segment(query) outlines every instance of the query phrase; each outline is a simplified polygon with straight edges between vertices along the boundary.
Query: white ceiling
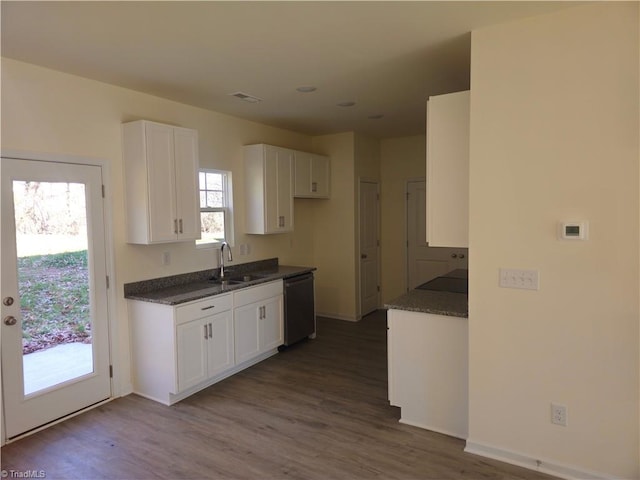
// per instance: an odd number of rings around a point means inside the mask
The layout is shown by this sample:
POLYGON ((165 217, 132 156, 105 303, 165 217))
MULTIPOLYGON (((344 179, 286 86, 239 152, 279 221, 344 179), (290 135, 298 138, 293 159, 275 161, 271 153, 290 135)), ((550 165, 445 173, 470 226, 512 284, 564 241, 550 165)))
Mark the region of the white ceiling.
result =
POLYGON ((8 57, 271 125, 313 135, 355 131, 383 138, 424 133, 425 100, 430 96, 469 88, 470 31, 484 26, 564 8, 576 2, 438 2, 434 1, 278 2, 17 2, 1 1, 2 56, 8 57), (239 90, 262 99, 260 103, 249 104, 228 95, 239 90), (297 93, 296 86, 317 86, 315 93, 297 93), (338 102, 355 101, 354 107, 338 107, 338 102), (381 120, 367 117, 382 114, 381 120))

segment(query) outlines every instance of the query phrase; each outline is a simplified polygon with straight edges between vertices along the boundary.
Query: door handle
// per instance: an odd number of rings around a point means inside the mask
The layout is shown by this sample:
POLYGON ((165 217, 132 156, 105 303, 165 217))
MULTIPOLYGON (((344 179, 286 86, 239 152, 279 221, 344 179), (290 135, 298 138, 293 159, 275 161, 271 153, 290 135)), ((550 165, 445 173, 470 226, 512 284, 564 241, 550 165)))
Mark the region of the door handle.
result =
POLYGON ((8 316, 4 318, 4 321, 5 325, 12 326, 16 324, 17 322, 16 318, 12 316, 8 316))

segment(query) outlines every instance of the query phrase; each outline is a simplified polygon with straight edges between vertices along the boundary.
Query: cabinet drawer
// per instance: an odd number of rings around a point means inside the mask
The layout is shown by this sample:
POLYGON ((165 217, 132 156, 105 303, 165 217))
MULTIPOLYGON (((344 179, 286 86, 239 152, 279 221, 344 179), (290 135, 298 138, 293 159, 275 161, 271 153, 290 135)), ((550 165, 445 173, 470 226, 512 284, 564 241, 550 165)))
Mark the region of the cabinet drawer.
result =
POLYGON ((216 314, 232 308, 232 294, 225 294, 223 295, 217 295, 213 296, 187 304, 176 307, 176 323, 179 324, 207 316, 216 314))
POLYGON ((283 293, 282 280, 278 280, 244 289, 234 292, 234 305, 237 307, 259 301, 279 295, 283 293))

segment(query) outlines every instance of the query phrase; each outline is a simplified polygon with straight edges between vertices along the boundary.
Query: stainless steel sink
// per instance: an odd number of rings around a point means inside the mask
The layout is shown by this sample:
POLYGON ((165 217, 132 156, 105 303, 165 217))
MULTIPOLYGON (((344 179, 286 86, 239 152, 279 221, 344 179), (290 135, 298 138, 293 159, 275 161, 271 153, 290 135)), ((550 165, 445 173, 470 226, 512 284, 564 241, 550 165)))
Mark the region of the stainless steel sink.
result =
POLYGON ((227 286, 234 285, 238 285, 258 280, 265 278, 265 275, 255 274, 248 274, 244 275, 240 275, 223 279, 213 279, 209 281, 215 285, 227 286))
POLYGON ((229 278, 229 281, 233 282, 244 283, 264 278, 264 276, 262 275, 252 274, 249 274, 245 275, 237 276, 229 278))
POLYGON ((231 279, 213 279, 209 281, 212 285, 214 285, 227 286, 241 284, 245 282, 231 279))

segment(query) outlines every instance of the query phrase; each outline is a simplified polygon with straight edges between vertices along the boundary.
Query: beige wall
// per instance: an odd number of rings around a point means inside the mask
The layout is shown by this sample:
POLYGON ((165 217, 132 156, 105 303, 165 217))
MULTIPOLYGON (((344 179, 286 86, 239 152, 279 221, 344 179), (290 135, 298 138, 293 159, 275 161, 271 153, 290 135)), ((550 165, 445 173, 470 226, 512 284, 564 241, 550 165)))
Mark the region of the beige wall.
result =
MULTIPOLYGON (((356 211, 355 223, 354 250, 357 253, 352 260, 352 264, 355 271, 356 289, 356 311, 357 320, 362 317, 361 301, 360 300, 361 296, 360 249, 360 181, 377 182, 380 189, 380 140, 360 134, 355 134, 354 155, 355 182, 353 187, 354 197, 354 203, 356 211)), ((382 266, 379 266, 378 274, 381 275, 382 266)), ((381 278, 378 278, 379 284, 381 284, 381 278)))
POLYGON ((407 181, 411 179, 425 179, 426 159, 426 140, 425 135, 413 136, 381 140, 381 209, 382 281, 382 302, 387 302, 406 292, 407 284, 406 233, 407 229, 406 218, 406 193, 407 181))
MULTIPOLYGON (((117 299, 116 315, 120 335, 114 342, 119 351, 120 372, 123 376, 121 391, 126 392, 129 384, 129 348, 126 303, 123 297, 123 283, 216 267, 218 257, 212 249, 198 249, 191 243, 138 246, 125 244, 121 140, 120 123, 141 118, 193 128, 199 131, 200 162, 202 166, 232 170, 234 180, 235 244, 246 243, 251 244, 251 255, 240 256, 238 247, 234 249, 234 264, 278 256, 283 264, 313 265, 312 236, 313 204, 295 202, 295 234, 261 236, 243 234, 244 204, 242 145, 262 142, 310 151, 311 137, 251 122, 94 81, 7 59, 2 59, 2 148, 31 152, 41 152, 104 159, 110 167, 111 210, 113 214, 113 238, 115 253, 115 284, 117 299), (171 252, 171 266, 161 266, 162 251, 171 252)), ((346 291, 345 296, 354 292, 346 291)))
POLYGON ((313 152, 331 156, 331 199, 322 200, 315 206, 313 232, 313 264, 319 267, 316 273, 316 286, 317 314, 348 320, 355 320, 357 316, 356 305, 356 277, 353 265, 355 254, 355 213, 354 194, 355 172, 354 168, 355 154, 354 149, 355 141, 353 132, 340 134, 313 137, 313 152))
POLYGON ((542 461, 565 465, 618 478, 639 478, 639 174, 638 3, 603 3, 566 9, 561 12, 475 31, 472 36, 470 183, 470 442, 542 461), (498 268, 537 268, 541 274, 539 292, 498 288, 498 268), (579 219, 590 222, 590 239, 585 242, 559 241, 556 236, 557 221, 579 219), (550 401, 568 406, 568 428, 550 424, 550 401))

